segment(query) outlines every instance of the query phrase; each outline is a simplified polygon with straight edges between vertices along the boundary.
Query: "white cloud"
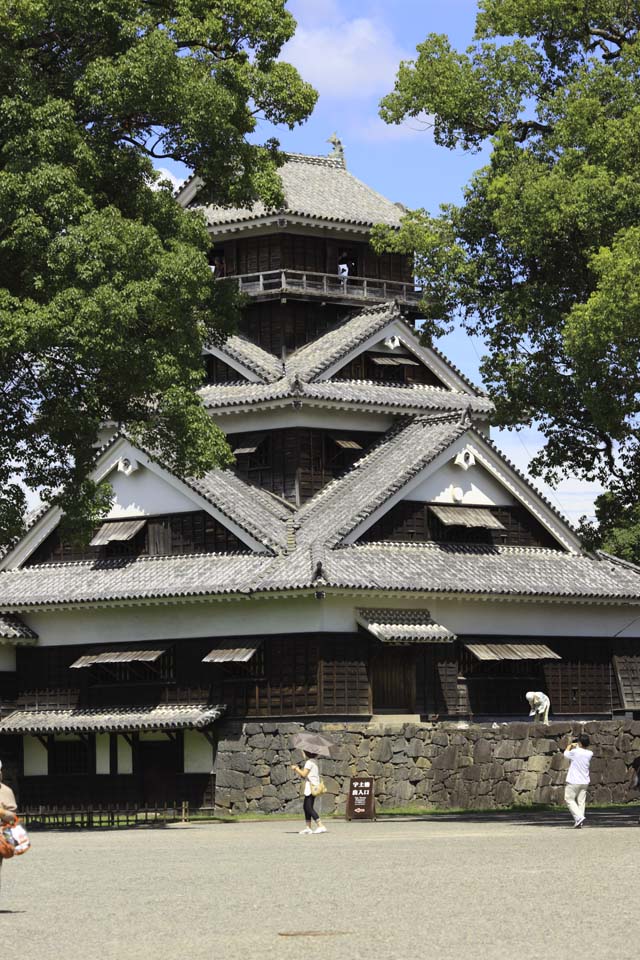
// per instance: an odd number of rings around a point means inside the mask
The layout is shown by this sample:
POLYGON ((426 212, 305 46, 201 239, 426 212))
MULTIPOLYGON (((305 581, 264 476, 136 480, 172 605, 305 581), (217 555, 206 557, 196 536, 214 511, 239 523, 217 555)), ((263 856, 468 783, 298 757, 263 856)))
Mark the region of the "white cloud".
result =
POLYGON ((389 26, 378 18, 362 17, 347 19, 332 0, 326 0, 319 5, 309 4, 310 9, 298 10, 298 27, 294 36, 283 49, 282 58, 296 66, 305 80, 315 86, 323 97, 360 99, 383 94, 392 89, 399 63, 405 56, 392 35, 389 26))
POLYGON ((373 143, 392 142, 401 142, 414 139, 431 137, 432 119, 428 114, 424 114, 419 117, 409 119, 398 125, 385 123, 379 116, 373 116, 363 123, 352 125, 351 132, 360 140, 373 143))
MULTIPOLYGON (((173 190, 176 191, 184 183, 184 179, 178 177, 168 169, 164 168, 156 168, 156 172, 160 175, 160 180, 169 180, 172 185, 173 190)), ((151 186, 154 189, 158 189, 159 180, 151 186)))

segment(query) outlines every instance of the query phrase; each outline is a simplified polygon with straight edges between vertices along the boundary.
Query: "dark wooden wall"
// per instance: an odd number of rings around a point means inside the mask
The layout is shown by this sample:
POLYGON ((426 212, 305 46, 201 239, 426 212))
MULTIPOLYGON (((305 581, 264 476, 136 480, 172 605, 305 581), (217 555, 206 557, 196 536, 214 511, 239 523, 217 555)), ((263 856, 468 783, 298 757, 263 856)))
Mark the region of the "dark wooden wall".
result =
POLYGON ((561 550, 559 545, 538 521, 522 506, 486 508, 501 521, 505 529, 470 528, 444 525, 429 509, 429 505, 419 501, 402 500, 358 538, 364 542, 416 542, 469 543, 505 545, 535 546, 561 550))
MULTIPOLYGON (((603 639, 573 639, 544 637, 544 642, 561 655, 562 660, 479 661, 464 648, 463 642, 424 646, 418 658, 418 672, 419 710, 428 715, 469 717, 478 716, 522 716, 528 713, 525 695, 528 690, 542 690, 551 697, 551 715, 608 715, 623 708, 612 662, 610 641, 603 639)), ((499 642, 500 638, 479 636, 463 638, 468 642, 499 642)))
POLYGON ((366 715, 371 713, 371 693, 368 670, 369 644, 366 639, 350 635, 329 638, 318 635, 297 635, 265 638, 262 664, 258 669, 259 675, 251 675, 251 665, 245 670, 215 665, 216 677, 214 683, 227 707, 228 716, 348 715, 366 715))
POLYGON ((223 247, 227 275, 241 275, 283 269, 290 269, 318 273, 337 274, 339 258, 346 251, 352 264, 351 274, 357 276, 408 282, 413 280, 410 258, 399 254, 376 255, 366 242, 333 240, 322 237, 279 233, 244 238, 226 242, 223 247))
POLYGON ((131 540, 111 543, 100 547, 95 547, 62 539, 57 529, 50 534, 26 562, 27 566, 45 563, 108 559, 122 557, 181 555, 197 553, 230 552, 249 552, 247 547, 230 531, 204 510, 183 513, 149 517, 145 526, 131 540))
POLYGON ((313 301, 289 300, 285 303, 266 301, 249 304, 243 311, 239 326, 239 333, 272 354, 281 357, 284 350, 290 353, 323 334, 344 319, 345 310, 329 303, 325 305, 313 301))
POLYGON ((230 434, 228 438, 232 449, 240 449, 258 445, 254 453, 237 455, 236 473, 251 484, 270 491, 296 504, 304 503, 356 461, 377 438, 379 434, 341 431, 329 431, 307 428, 291 428, 256 434, 230 434), (336 444, 336 439, 351 441, 358 444, 359 448, 346 449, 336 444))
POLYGON ((415 366, 411 365, 404 365, 394 366, 376 364, 374 357, 389 358, 389 354, 376 353, 375 351, 368 351, 355 358, 335 373, 332 380, 367 380, 394 385, 402 385, 421 384, 444 388, 445 386, 428 367, 421 363, 415 366))

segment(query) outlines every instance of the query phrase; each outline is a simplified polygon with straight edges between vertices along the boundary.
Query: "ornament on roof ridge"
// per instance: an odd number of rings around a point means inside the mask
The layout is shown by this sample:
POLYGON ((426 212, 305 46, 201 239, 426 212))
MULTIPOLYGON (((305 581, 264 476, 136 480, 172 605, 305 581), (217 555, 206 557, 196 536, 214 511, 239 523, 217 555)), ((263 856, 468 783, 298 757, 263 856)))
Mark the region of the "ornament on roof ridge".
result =
POLYGON ((333 150, 328 156, 332 158, 341 160, 346 168, 346 163, 343 143, 338 137, 336 131, 328 138, 327 142, 333 145, 333 150))

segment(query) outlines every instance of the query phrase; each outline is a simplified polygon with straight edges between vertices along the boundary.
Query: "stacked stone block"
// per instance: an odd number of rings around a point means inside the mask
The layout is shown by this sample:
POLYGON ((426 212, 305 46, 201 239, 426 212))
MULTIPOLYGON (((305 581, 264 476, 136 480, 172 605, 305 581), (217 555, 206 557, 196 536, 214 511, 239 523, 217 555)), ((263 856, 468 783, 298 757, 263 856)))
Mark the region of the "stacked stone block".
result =
POLYGON ((372 723, 324 723, 262 722, 221 725, 216 758, 216 806, 219 813, 298 813, 301 809, 302 781, 289 769, 292 763, 302 763, 303 755, 290 744, 292 735, 304 729, 322 732, 336 744, 331 759, 321 759, 320 768, 328 792, 320 800, 322 814, 344 813, 351 776, 375 777, 377 808, 420 807, 475 809, 497 809, 518 805, 562 803, 567 763, 561 754, 569 739, 584 731, 591 737, 593 753, 591 803, 621 803, 640 800, 638 792, 629 792, 629 766, 640 754, 640 721, 624 720, 584 723, 509 723, 478 725, 458 723, 380 725, 372 723))

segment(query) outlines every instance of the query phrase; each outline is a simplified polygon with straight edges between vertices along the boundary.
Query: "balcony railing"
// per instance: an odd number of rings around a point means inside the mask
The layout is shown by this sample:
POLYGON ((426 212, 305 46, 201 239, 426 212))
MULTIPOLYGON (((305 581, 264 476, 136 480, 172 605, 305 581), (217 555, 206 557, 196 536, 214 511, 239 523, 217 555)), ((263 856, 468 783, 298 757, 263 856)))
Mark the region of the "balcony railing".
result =
POLYGON ((278 295, 289 292, 341 300, 354 300, 374 302, 396 299, 407 304, 418 304, 423 294, 413 283, 354 276, 343 278, 333 274, 318 273, 285 269, 254 273, 228 277, 226 281, 236 283, 241 292, 257 297, 278 295))

